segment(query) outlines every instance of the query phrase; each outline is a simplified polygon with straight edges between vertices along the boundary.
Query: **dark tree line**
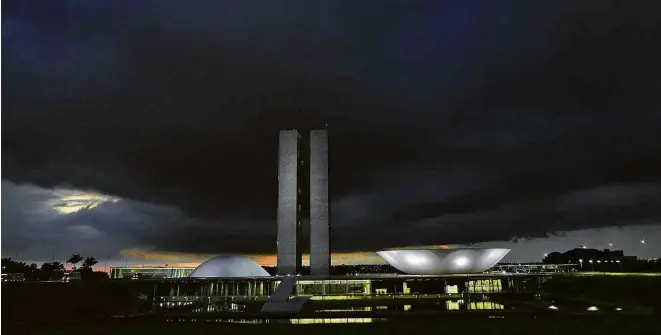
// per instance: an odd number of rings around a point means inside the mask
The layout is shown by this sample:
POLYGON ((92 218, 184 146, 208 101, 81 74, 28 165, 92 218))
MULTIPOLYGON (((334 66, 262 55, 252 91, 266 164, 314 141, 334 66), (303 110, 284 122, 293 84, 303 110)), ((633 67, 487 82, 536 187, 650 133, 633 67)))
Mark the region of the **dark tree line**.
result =
POLYGON ((91 269, 94 265, 98 264, 98 261, 93 257, 88 257, 84 258, 79 254, 74 254, 65 262, 72 264, 72 268, 75 269, 77 268, 77 264, 81 262, 82 261, 81 269, 87 269, 85 270, 91 269))
MULTIPOLYGON (((36 263, 28 264, 24 262, 19 262, 10 258, 1 258, 2 273, 6 274, 11 273, 22 273, 27 281, 36 281, 58 280, 62 279, 65 273, 65 264, 58 261, 46 262, 38 266, 36 263)), ((99 277, 99 273, 93 271, 93 266, 99 263, 94 257, 88 257, 84 258, 79 254, 74 254, 65 262, 72 264, 72 271, 77 271, 82 272, 83 277, 99 277), (81 263, 79 268, 77 265, 81 263), (96 274, 93 276, 88 274, 96 274)))

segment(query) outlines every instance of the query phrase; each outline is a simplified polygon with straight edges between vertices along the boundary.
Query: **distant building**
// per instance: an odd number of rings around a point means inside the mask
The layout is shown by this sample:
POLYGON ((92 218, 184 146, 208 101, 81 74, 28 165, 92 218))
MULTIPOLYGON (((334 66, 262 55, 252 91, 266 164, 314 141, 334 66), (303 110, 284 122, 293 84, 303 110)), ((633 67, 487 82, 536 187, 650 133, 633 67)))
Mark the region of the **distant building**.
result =
POLYGON ((563 253, 557 252, 553 252, 544 257, 543 264, 579 264, 579 270, 590 271, 639 271, 640 263, 636 256, 625 256, 623 250, 598 249, 576 248, 563 253))
POLYGON ((196 267, 111 267, 109 275, 111 279, 137 279, 160 278, 178 278, 187 277, 196 267))
POLYGON ((80 280, 82 279, 82 273, 79 271, 66 271, 63 275, 61 281, 65 281, 66 282, 80 280))
POLYGON ((569 250, 563 253, 557 252, 553 252, 549 254, 543 259, 543 263, 548 264, 579 263, 579 259, 589 263, 589 260, 593 260, 593 262, 600 261, 616 261, 618 260, 623 262, 634 261, 638 260, 636 256, 625 256, 623 250, 615 250, 605 249, 601 250, 597 249, 575 248, 576 249, 569 250))
POLYGON ((2 280, 2 282, 16 282, 25 281, 25 277, 24 273, 3 273, 1 274, 2 280))

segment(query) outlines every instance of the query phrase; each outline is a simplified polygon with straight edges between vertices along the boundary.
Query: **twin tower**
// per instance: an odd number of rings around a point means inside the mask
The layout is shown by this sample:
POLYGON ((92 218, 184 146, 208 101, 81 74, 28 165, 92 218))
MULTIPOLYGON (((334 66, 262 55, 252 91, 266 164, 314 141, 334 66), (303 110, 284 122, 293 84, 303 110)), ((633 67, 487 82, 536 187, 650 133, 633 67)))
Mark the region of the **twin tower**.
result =
POLYGON ((302 221, 308 217, 304 214, 309 213, 310 235, 310 275, 328 275, 330 268, 330 218, 328 190, 328 135, 327 130, 311 130, 308 138, 303 138, 297 130, 281 130, 279 136, 278 185, 279 183, 277 221, 277 275, 300 274, 302 265, 302 249, 301 245, 302 221), (301 148, 308 147, 304 144, 309 144, 309 152, 303 152, 301 148))

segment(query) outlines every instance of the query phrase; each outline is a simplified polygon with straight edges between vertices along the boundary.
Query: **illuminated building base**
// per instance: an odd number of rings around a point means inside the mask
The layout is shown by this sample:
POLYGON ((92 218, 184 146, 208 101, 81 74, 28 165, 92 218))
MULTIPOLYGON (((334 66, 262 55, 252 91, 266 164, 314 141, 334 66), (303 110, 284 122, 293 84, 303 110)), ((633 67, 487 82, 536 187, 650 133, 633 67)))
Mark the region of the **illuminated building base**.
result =
POLYGON ((481 275, 472 277, 468 276, 439 277, 435 276, 346 276, 324 279, 303 276, 299 277, 271 277, 257 278, 152 280, 144 281, 144 285, 150 285, 155 305, 177 303, 190 303, 199 302, 218 303, 230 300, 234 303, 264 302, 269 301, 281 282, 282 278, 296 278, 292 288, 287 292, 291 292, 289 299, 300 297, 320 303, 340 300, 362 302, 370 302, 373 306, 391 299, 401 301, 448 300, 447 310, 462 309, 466 310, 485 309, 503 309, 498 304, 488 303, 470 298, 493 294, 522 293, 536 293, 535 287, 550 277, 544 276, 531 276, 481 275))

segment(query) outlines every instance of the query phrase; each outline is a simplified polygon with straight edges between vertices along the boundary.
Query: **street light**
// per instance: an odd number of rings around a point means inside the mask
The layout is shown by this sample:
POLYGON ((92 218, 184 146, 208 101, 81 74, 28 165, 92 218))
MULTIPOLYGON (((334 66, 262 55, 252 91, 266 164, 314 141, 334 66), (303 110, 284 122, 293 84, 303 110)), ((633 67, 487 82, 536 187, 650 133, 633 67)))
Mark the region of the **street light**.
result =
POLYGON ((639 242, 642 244, 646 244, 645 240, 643 239, 639 242))
POLYGON ((52 261, 55 262, 56 258, 56 253, 57 253, 63 249, 60 248, 55 248, 57 249, 53 250, 52 257, 52 261))
POLYGON ((616 260, 616 263, 618 263, 620 270, 621 273, 622 271, 622 265, 620 260, 616 260))
POLYGON ((589 262, 591 265, 593 273, 594 271, 594 266, 592 258, 591 260, 590 258, 589 262))
POLYGON ((611 243, 609 243, 609 247, 613 247, 613 244, 611 243))
POLYGON ((579 261, 581 269, 583 268, 582 263, 583 265, 583 260, 581 259, 579 259, 579 261))

